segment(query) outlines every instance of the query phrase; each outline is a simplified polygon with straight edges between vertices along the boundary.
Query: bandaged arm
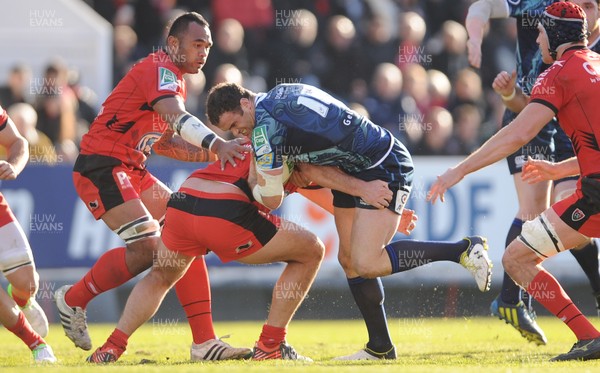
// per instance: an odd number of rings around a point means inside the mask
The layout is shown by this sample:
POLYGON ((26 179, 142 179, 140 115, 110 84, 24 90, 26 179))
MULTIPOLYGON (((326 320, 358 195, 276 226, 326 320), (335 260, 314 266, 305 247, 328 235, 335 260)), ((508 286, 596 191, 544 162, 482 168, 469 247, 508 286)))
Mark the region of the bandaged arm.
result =
POLYGON ((271 210, 278 208, 281 204, 284 196, 283 177, 283 166, 275 169, 263 169, 256 164, 256 160, 252 160, 251 164, 249 180, 250 187, 252 188, 253 196, 255 200, 271 210), (253 180, 253 172, 256 176, 257 179, 253 180))

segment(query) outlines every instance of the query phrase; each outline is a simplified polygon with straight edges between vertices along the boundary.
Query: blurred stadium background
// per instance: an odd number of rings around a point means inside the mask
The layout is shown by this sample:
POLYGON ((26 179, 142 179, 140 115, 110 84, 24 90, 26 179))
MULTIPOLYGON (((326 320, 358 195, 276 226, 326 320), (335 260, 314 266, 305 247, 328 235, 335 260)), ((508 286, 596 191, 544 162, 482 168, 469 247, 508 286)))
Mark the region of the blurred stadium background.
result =
MULTIPOLYGON (((385 279, 388 313, 393 317, 485 315, 501 281, 501 260, 506 232, 516 210, 516 194, 505 163, 501 162, 472 176, 450 192, 446 204, 431 206, 425 202, 426 193, 435 176, 476 148, 498 129, 503 106, 490 87, 496 72, 514 69, 515 21, 493 20, 483 44, 484 66, 479 70, 469 69, 466 57, 466 31, 462 26, 470 1, 460 0, 108 0, 29 0, 11 3, 11 9, 0 13, 0 37, 3 50, 0 60, 0 101, 31 143, 30 164, 16 181, 3 182, 0 187, 29 237, 41 277, 38 299, 52 320, 57 316, 51 301, 54 289, 79 279, 103 251, 123 244, 100 222, 96 222, 75 194, 70 173, 80 137, 86 132, 107 94, 135 61, 161 48, 167 22, 183 11, 194 9, 210 21, 214 44, 203 72, 188 78, 187 109, 202 118, 207 88, 221 81, 236 81, 255 91, 264 91, 280 83, 307 83, 323 87, 395 134, 415 154, 416 180, 409 206, 420 216, 414 239, 457 240, 472 233, 488 236, 495 268, 492 292, 480 295, 469 275, 457 264, 435 263, 385 279)), ((298 314, 299 318, 359 318, 336 259, 337 241, 332 218, 300 197, 291 196, 278 213, 315 231, 327 245, 327 256, 314 287, 298 314)), ((213 291, 213 313, 216 320, 264 319, 272 287, 281 269, 278 265, 254 267, 223 265, 211 255, 209 261, 213 291)), ((586 278, 570 255, 561 255, 548 261, 548 269, 561 280, 585 313, 595 313, 595 305, 586 278)), ((90 321, 116 321, 132 283, 94 299, 88 313, 90 321)), ((174 190, 197 165, 151 156, 147 167, 174 190)), ((185 316, 171 294, 159 313, 184 320, 185 316)))

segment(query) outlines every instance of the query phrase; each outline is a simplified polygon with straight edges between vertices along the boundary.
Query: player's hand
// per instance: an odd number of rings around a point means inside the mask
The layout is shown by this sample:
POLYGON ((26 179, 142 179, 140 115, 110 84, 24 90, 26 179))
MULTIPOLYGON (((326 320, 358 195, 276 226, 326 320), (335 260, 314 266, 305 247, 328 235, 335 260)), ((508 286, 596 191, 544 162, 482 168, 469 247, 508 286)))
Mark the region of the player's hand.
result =
POLYGON ((15 180, 18 174, 14 166, 6 161, 2 160, 1 162, 0 160, 0 180, 15 180))
POLYGON ((514 71, 510 74, 505 71, 501 71, 496 77, 493 82, 492 86, 495 92, 503 96, 511 96, 516 86, 516 82, 517 76, 516 71, 514 71))
POLYGON ((482 55, 481 48, 482 41, 477 39, 469 38, 467 42, 468 58, 470 65, 476 68, 480 68, 481 66, 482 55))
POLYGON ((361 183, 361 190, 357 191, 357 195, 366 203, 379 209, 387 208, 393 197, 393 192, 389 188, 387 182, 380 180, 374 180, 367 182, 361 183))
POLYGON ((416 226, 416 221, 417 223, 418 217, 414 210, 404 208, 401 217, 399 225, 397 230, 398 232, 406 235, 410 235, 412 231, 416 226))
POLYGON ((522 169, 521 179, 529 184, 533 184, 538 182, 550 180, 554 180, 558 178, 556 172, 555 168, 556 164, 545 160, 535 160, 530 157, 529 156, 522 169))
POLYGON ((234 158, 244 160, 249 149, 246 147, 242 146, 242 144, 247 143, 248 140, 244 138, 237 138, 232 140, 226 141, 219 139, 215 142, 211 150, 216 153, 218 157, 221 162, 221 169, 223 170, 227 162, 231 163, 235 168, 237 165, 234 158))
POLYGON ((444 194, 449 188, 461 181, 464 176, 457 168, 449 168, 443 175, 437 176, 437 180, 433 183, 429 191, 426 199, 434 205, 438 197, 442 202, 445 202, 444 194))

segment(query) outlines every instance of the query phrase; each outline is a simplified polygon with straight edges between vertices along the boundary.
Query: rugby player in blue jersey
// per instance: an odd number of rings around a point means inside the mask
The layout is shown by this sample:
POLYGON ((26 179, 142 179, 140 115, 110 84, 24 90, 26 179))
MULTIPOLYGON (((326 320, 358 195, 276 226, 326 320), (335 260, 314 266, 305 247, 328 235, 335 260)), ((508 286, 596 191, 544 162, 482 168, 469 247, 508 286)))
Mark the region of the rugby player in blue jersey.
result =
MULTIPOLYGON (((211 88, 207 102, 207 114, 212 124, 239 137, 250 136, 255 154, 258 182, 253 191, 253 198, 272 210, 280 206, 284 195, 282 179, 284 160, 293 161, 303 172, 302 163, 318 165, 336 166, 349 175, 366 181, 384 180, 394 195, 388 206, 381 204, 371 205, 357 197, 337 191, 331 185, 319 184, 325 187, 332 187, 334 198, 334 217, 340 240, 338 259, 344 270, 352 293, 368 328, 369 340, 364 349, 338 359, 351 360, 396 359, 396 351, 389 334, 383 302, 385 294, 379 277, 407 270, 423 264, 444 260, 460 263, 473 274, 481 291, 489 290, 492 263, 488 259, 486 239, 478 236, 471 236, 457 242, 434 242, 403 240, 390 243, 399 224, 402 212, 411 192, 413 169, 412 159, 405 146, 388 131, 351 110, 344 104, 318 88, 302 84, 281 84, 266 93, 257 94, 235 84, 224 83, 211 88), (419 262, 405 259, 419 257, 419 262)), ((308 179, 318 179, 310 172, 319 172, 320 168, 314 166, 307 173, 308 179)))

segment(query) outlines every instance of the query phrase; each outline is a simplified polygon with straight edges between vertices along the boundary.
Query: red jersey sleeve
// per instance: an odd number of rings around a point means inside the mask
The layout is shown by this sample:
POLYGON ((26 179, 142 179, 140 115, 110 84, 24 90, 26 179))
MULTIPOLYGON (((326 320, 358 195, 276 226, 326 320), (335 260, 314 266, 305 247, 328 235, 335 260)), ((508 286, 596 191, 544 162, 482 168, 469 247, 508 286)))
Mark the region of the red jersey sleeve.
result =
POLYGON ((565 97, 565 87, 558 75, 562 68, 565 61, 557 61, 546 70, 539 75, 532 89, 531 98, 530 102, 534 102, 542 104, 553 110, 556 115, 561 107, 567 102, 567 97, 565 97))

